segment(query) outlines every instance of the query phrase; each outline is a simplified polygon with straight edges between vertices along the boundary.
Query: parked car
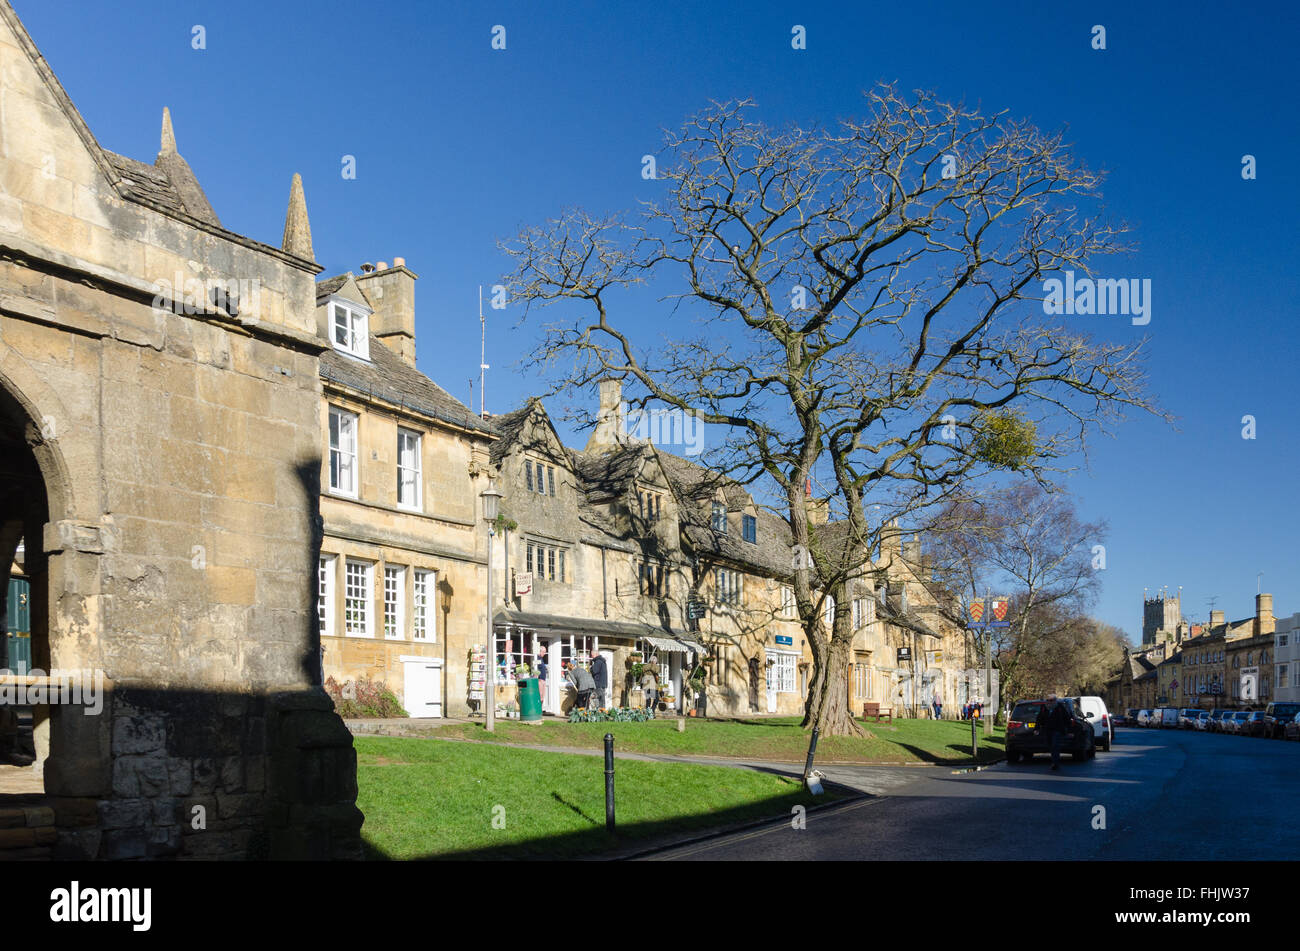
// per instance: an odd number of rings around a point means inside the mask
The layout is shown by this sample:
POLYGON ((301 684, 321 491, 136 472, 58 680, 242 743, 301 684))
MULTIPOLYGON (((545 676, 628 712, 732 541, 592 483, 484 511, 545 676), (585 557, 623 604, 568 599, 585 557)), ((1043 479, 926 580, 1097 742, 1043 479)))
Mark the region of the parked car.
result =
MULTIPOLYGON (((1018 763, 1022 757, 1028 762, 1036 754, 1050 752, 1050 744, 1047 733, 1035 733, 1035 728, 1046 702, 1042 699, 1018 701, 1015 705, 1008 720, 1005 738, 1005 746, 1008 764, 1018 763)), ((1090 721, 1078 715, 1077 710, 1069 699, 1060 699, 1070 714, 1070 726, 1062 752, 1068 752, 1076 762, 1096 755, 1096 735, 1090 721)))
POLYGON ((1267 737, 1269 728, 1264 711, 1254 711, 1248 713, 1239 731, 1244 735, 1263 738, 1267 737))
POLYGON ((1229 711, 1225 716, 1221 722, 1220 731, 1226 733, 1235 735, 1241 733, 1245 724, 1246 720, 1249 715, 1249 711, 1229 711))
POLYGON ((1152 722, 1153 711, 1149 709, 1142 709, 1137 711, 1135 718, 1135 725, 1141 727, 1149 727, 1153 725, 1152 722))
POLYGON ((1072 703, 1075 710, 1093 726, 1095 743, 1101 750, 1109 751, 1112 745, 1114 734, 1109 712, 1103 699, 1097 696, 1081 696, 1068 698, 1072 703))
POLYGON ((1266 735, 1272 738, 1283 738, 1286 725, 1294 720, 1297 714, 1300 714, 1300 702, 1285 702, 1275 701, 1269 703, 1264 711, 1267 728, 1266 735))
POLYGON ((1223 708, 1217 708, 1210 712, 1209 718, 1206 729, 1210 732, 1223 732, 1223 720, 1232 712, 1223 708))
POLYGON ((1210 711, 1204 710, 1199 710, 1194 722, 1194 728, 1199 731, 1207 731, 1210 720, 1210 711))
POLYGON ((1295 740, 1300 741, 1300 713, 1297 713, 1296 717, 1291 721, 1284 725, 1284 732, 1283 736, 1284 740, 1295 740))
POLYGON ((1194 720, 1201 711, 1195 708, 1185 708, 1179 711, 1179 718, 1178 725, 1180 729, 1195 729, 1194 720))

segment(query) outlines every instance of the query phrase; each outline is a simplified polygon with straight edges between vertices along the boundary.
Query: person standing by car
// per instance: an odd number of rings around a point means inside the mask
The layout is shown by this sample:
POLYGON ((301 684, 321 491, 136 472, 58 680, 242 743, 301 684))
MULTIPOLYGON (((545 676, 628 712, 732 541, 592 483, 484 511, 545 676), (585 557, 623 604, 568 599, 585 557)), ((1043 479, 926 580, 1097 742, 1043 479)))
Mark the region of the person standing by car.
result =
POLYGON ((1046 733, 1049 739, 1052 762, 1051 770, 1059 770, 1060 751, 1066 737, 1072 718, 1065 706, 1059 703, 1057 696, 1053 693, 1049 693, 1046 699, 1046 704, 1039 716, 1035 731, 1036 735, 1046 733))

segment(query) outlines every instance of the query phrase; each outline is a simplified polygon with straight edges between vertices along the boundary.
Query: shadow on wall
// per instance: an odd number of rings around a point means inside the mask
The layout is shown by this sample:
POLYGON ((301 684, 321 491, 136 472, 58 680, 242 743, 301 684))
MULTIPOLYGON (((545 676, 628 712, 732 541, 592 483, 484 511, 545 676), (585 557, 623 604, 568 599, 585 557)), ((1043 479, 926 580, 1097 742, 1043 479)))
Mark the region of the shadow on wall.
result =
MULTIPOLYGON (((360 859, 361 814, 356 807, 356 755, 350 734, 320 687, 264 694, 140 688, 103 683, 101 694, 92 685, 65 681, 67 693, 53 692, 44 699, 83 702, 50 704, 50 754, 44 765, 45 795, 0 794, 0 812, 21 805, 48 807, 26 812, 32 835, 9 837, 9 846, 27 850, 21 857, 72 859, 198 858, 203 859, 360 859)), ((2 850, 0 859, 20 857, 2 850)))

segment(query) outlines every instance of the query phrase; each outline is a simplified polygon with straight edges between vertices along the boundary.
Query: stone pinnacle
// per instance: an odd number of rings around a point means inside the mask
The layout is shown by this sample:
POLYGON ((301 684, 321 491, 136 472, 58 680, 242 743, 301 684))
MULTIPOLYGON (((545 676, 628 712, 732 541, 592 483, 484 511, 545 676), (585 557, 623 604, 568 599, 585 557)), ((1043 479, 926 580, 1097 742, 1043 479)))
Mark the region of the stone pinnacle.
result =
POLYGON ((290 198, 286 218, 282 247, 287 252, 308 260, 315 260, 310 227, 301 175, 295 173, 292 180, 290 198))

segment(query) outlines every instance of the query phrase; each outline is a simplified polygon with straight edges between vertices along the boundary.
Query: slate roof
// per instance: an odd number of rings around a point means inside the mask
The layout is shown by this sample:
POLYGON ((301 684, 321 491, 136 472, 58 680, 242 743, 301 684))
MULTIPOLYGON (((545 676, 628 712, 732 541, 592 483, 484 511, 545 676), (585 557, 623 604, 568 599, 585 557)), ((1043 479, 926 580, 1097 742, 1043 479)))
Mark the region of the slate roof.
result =
POLYGON ((321 380, 342 385, 403 407, 416 413, 466 428, 492 434, 496 434, 496 428, 449 394, 426 376, 408 365, 372 334, 369 338, 370 362, 343 354, 331 348, 320 355, 320 373, 321 380))
POLYGON ((173 213, 187 213, 187 209, 178 191, 162 169, 118 154, 105 149, 103 153, 108 162, 123 177, 123 185, 130 190, 132 197, 152 206, 173 213))
POLYGON ((325 299, 339 291, 353 275, 349 271, 341 275, 318 281, 316 285, 316 304, 321 304, 325 299))
POLYGON ((529 399, 524 406, 506 413, 491 416, 490 422, 501 437, 498 441, 493 443, 490 449, 490 457, 493 464, 498 466, 518 441, 526 422, 533 412, 533 399, 529 399))

